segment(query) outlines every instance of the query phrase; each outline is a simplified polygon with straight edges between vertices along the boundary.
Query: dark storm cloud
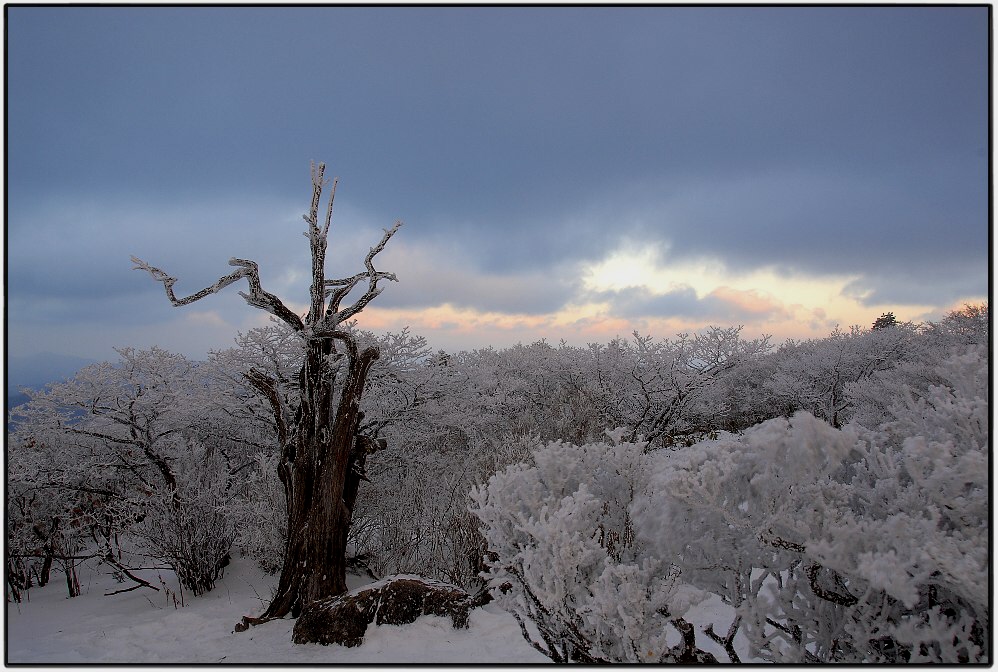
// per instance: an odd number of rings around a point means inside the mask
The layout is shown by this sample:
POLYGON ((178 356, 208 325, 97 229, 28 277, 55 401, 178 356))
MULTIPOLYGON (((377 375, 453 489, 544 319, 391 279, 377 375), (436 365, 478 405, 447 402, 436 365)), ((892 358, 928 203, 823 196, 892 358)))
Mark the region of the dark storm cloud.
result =
POLYGON ((887 273, 877 269, 850 283, 844 289, 844 294, 858 300, 862 305, 871 306, 888 304, 899 305, 930 305, 949 306, 957 299, 984 295, 989 272, 987 259, 976 259, 962 265, 943 266, 934 264, 912 265, 903 269, 890 269, 887 273))
MULTIPOLYGON (((294 222, 289 209, 248 203, 200 204, 195 209, 176 205, 105 202, 59 202, 55 200, 22 219, 8 230, 8 287, 12 315, 45 323, 81 320, 135 323, 164 316, 172 310, 160 283, 153 282, 147 274, 134 270, 129 257, 136 255, 179 279, 175 289, 179 296, 194 293, 232 270, 227 263, 232 255, 261 261, 261 278, 273 287, 277 270, 299 255, 288 244, 307 250, 304 239, 281 234, 282 228, 298 233, 305 225, 294 222)), ((217 309, 224 305, 231 311, 238 302, 213 300, 212 306, 207 299, 198 308, 217 309)))

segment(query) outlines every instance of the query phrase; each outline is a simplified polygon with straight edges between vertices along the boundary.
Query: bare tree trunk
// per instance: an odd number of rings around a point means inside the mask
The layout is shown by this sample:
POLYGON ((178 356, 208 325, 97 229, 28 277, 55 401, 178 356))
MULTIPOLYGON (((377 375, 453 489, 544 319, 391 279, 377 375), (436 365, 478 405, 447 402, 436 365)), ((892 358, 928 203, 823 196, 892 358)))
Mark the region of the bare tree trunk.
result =
POLYGON ((53 553, 48 549, 46 549, 44 560, 38 576, 38 586, 43 587, 48 583, 50 576, 51 568, 53 560, 53 553))
POLYGON ((76 563, 74 559, 68 559, 63 561, 63 567, 65 572, 67 585, 68 595, 70 598, 78 596, 81 594, 81 590, 76 570, 76 563))
MULTIPOLYGON (((361 416, 359 406, 370 366, 379 356, 377 348, 369 348, 357 356, 353 342, 347 348, 353 351, 337 409, 332 423, 316 423, 317 431, 311 432, 301 427, 294 468, 287 471, 285 486, 288 497, 288 538, 283 568, 275 596, 262 618, 273 618, 288 614, 297 617, 303 607, 314 600, 346 592, 346 541, 360 476, 352 467, 363 456, 356 433, 361 416)), ((329 417, 331 389, 313 389, 317 417, 329 417)), ((307 380, 309 367, 308 358, 302 373, 307 380)))
POLYGON ((271 402, 281 453, 277 471, 285 490, 288 520, 288 536, 284 562, 275 597, 260 619, 245 617, 242 629, 255 622, 297 614, 310 602, 346 592, 346 539, 366 455, 372 442, 357 434, 361 417, 360 404, 370 366, 380 356, 376 347, 359 350, 353 333, 339 328, 383 291, 376 285, 380 279, 396 281, 394 274, 374 270, 373 260, 402 223, 398 221, 365 256, 365 271, 344 279, 326 280, 324 274, 325 253, 336 185, 334 181, 322 228, 318 220, 325 165, 320 163, 312 172, 313 190, 311 207, 306 219, 312 256, 312 278, 309 312, 303 320, 261 286, 256 262, 231 258, 230 265, 241 268, 187 298, 177 299, 172 288, 177 279, 133 257, 136 268, 149 272, 155 280, 162 282, 169 299, 176 307, 194 302, 246 277, 251 291, 242 295, 248 303, 280 318, 305 339, 305 356, 298 382, 299 406, 294 418, 287 417, 277 381, 256 370, 248 372, 245 378, 271 402), (338 342, 346 352, 347 366, 334 410, 334 397, 337 386, 331 361, 345 356, 334 348, 338 342), (362 296, 341 310, 340 303, 363 280, 369 284, 362 296))

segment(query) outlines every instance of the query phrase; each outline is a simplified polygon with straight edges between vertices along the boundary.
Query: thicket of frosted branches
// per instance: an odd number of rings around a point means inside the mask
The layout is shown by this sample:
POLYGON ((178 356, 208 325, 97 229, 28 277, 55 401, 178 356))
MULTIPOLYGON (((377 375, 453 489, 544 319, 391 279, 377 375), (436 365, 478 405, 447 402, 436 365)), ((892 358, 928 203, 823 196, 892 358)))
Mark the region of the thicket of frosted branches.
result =
MULTIPOLYGON (((737 659, 732 643, 737 632, 747 637, 753 657, 782 662, 892 662, 990 660, 988 595, 988 307, 971 306, 931 325, 892 323, 774 347, 766 339, 746 340, 735 327, 661 339, 640 335, 582 347, 541 343, 450 354, 432 351, 419 335, 356 333, 383 353, 370 372, 360 432, 387 445, 369 458, 350 533, 354 560, 375 575, 418 573, 476 590, 486 584, 520 622, 527 641, 557 661, 693 661, 695 642, 709 636, 737 659), (715 594, 733 607, 734 621, 702 625, 697 633, 683 617, 690 605, 715 594)), ((276 440, 273 411, 251 380, 261 373, 276 381, 291 414, 302 342, 277 325, 240 335, 235 346, 197 363, 167 351, 121 348, 119 362, 89 366, 67 382, 50 385, 10 415, 7 474, 8 600, 61 572, 72 596, 77 562, 96 556, 122 580, 121 590, 145 589, 134 568, 169 565, 193 594, 210 590, 232 552, 247 554, 269 572, 280 568, 286 537, 283 492, 275 472, 276 440)))

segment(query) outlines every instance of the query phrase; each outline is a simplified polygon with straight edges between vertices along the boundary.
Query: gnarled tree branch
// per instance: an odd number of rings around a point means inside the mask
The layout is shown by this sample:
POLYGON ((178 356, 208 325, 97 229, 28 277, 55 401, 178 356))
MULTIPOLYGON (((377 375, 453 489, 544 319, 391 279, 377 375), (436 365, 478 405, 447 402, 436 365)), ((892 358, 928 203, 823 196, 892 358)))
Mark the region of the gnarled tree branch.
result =
POLYGON ((394 273, 378 271, 373 266, 374 257, 383 250, 388 241, 403 224, 398 220, 390 229, 386 229, 379 243, 370 249, 365 259, 366 271, 347 278, 323 281, 330 299, 326 315, 317 326, 317 331, 336 329, 338 325, 362 311, 364 307, 380 294, 383 288, 377 286, 378 281, 385 279, 397 282, 398 280, 394 273), (347 308, 340 310, 340 303, 357 285, 365 279, 369 282, 368 288, 360 298, 347 308), (329 291, 333 287, 338 289, 329 291))
POLYGON ((277 386, 277 381, 271 377, 252 367, 244 376, 248 382, 268 399, 272 409, 275 426, 278 436, 279 445, 283 451, 288 441, 288 429, 284 409, 277 386))
POLYGON ((251 305, 269 312, 299 331, 303 329, 304 325, 300 317, 285 306, 278 297, 264 290, 260 284, 258 265, 254 261, 235 258, 229 259, 229 266, 239 266, 240 269, 222 277, 214 284, 186 297, 177 298, 172 287, 178 281, 174 277, 134 256, 130 259, 135 265, 133 270, 143 270, 149 273, 154 280, 161 282, 172 305, 177 307, 187 305, 219 291, 242 278, 246 278, 250 288, 249 294, 240 291, 241 296, 251 305))

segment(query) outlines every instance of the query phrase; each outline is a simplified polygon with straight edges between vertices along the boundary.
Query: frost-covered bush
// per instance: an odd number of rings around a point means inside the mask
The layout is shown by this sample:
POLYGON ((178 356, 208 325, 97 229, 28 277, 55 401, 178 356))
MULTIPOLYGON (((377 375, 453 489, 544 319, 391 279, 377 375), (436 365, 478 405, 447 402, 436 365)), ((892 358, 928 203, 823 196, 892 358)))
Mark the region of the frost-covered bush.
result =
POLYGON ((238 497, 231 502, 232 514, 237 523, 237 535, 234 543, 243 555, 252 558, 267 574, 274 574, 282 568, 287 540, 287 520, 285 495, 277 474, 276 465, 278 457, 276 452, 259 452, 253 456, 253 463, 243 473, 240 479, 242 483, 237 492, 238 497))
POLYGON ((473 592, 481 586, 479 575, 484 543, 473 518, 467 509, 467 493, 474 481, 466 463, 457 456, 448 456, 434 452, 418 453, 390 449, 384 454, 376 454, 368 471, 372 478, 359 496, 350 533, 351 549, 378 576, 411 573, 452 583, 473 592))
MULTIPOLYGON (((738 435, 722 434, 718 439, 703 441, 655 463, 654 495, 636 507, 635 517, 640 537, 662 557, 671 557, 682 568, 685 578, 701 588, 717 594, 736 609, 742 621, 733 624, 734 629, 750 626, 751 610, 758 602, 768 600, 770 590, 794 581, 806 571, 801 556, 802 542, 820 531, 822 514, 841 493, 828 479, 828 475, 858 440, 855 434, 838 430, 802 411, 791 418, 771 419, 738 435)), ((823 633, 809 626, 804 630, 802 648, 821 649, 823 633)), ((760 642, 754 655, 768 658, 768 649, 760 642)), ((798 623, 775 621, 795 633, 798 623)))
MULTIPOLYGON (((45 476, 60 449, 38 435, 19 441, 15 434, 8 448, 6 491, 6 514, 7 588, 9 598, 20 603, 23 593, 35 585, 46 586, 54 569, 61 570, 65 577, 69 597, 79 596, 80 588, 76 572, 77 561, 86 556, 86 548, 90 539, 90 525, 95 516, 109 513, 100 494, 72 488, 82 481, 80 472, 60 474, 61 478, 57 483, 47 482, 45 476)), ((60 439, 50 435, 56 442, 60 439)))
POLYGON ((577 446, 557 441, 534 449, 531 462, 512 465, 472 491, 473 511, 481 521, 488 546, 488 584, 500 605, 514 615, 527 642, 556 662, 661 662, 674 660, 679 652, 666 641, 670 622, 678 628, 687 626, 680 618, 700 594, 679 583, 677 567, 647 552, 648 546, 636 536, 631 512, 636 503, 648 497, 650 483, 645 444, 615 443, 623 432, 617 432, 612 443, 594 443, 577 446))
POLYGON ((229 474, 224 460, 216 453, 201 446, 192 446, 189 457, 176 465, 177 483, 176 488, 151 494, 144 508, 142 521, 135 531, 140 542, 152 557, 165 560, 175 571, 181 583, 196 596, 211 590, 224 567, 228 564, 228 556, 236 533, 235 522, 230 506, 233 495, 229 486, 229 474))
POLYGON ((218 562, 227 552, 232 539, 227 490, 234 465, 239 463, 246 438, 240 424, 229 420, 231 409, 240 407, 241 400, 223 393, 200 363, 155 347, 147 351, 121 347, 117 364, 106 362, 85 367, 70 379, 29 394, 30 400, 12 412, 10 471, 20 501, 12 500, 27 519, 8 529, 8 542, 27 531, 43 530, 45 539, 34 547, 22 545, 21 550, 46 562, 60 561, 72 579, 72 561, 81 557, 100 557, 114 572, 127 574, 128 565, 149 565, 149 557, 174 566, 191 591, 210 590, 218 562), (142 555, 130 556, 134 548, 142 555))
POLYGON ((990 659, 985 634, 988 630, 988 419, 987 360, 983 346, 950 355, 934 372, 942 384, 930 386, 923 397, 908 391, 892 409, 892 419, 873 431, 854 424, 838 430, 802 411, 787 419, 772 419, 742 433, 702 442, 662 463, 654 480, 655 496, 637 508, 634 517, 641 535, 663 558, 672 555, 690 581, 723 597, 735 606, 756 657, 782 662, 980 662, 990 659))
POLYGON ((927 340, 947 347, 957 345, 988 345, 990 341, 990 311, 988 302, 981 304, 966 304, 963 308, 949 312, 942 320, 926 325, 924 331, 927 340))
MULTIPOLYGON (((854 490, 854 497, 837 514, 823 537, 809 544, 809 552, 826 566, 884 594, 877 596, 878 611, 869 612, 868 623, 891 649, 871 657, 877 660, 919 662, 983 662, 990 658, 985 634, 989 628, 988 570, 989 522, 989 426, 988 363, 985 345, 956 348, 935 370, 942 383, 930 386, 924 396, 905 393, 893 410, 893 419, 866 433, 858 457, 841 476, 854 490)), ((854 622, 849 626, 854 635, 863 634, 854 622)))

